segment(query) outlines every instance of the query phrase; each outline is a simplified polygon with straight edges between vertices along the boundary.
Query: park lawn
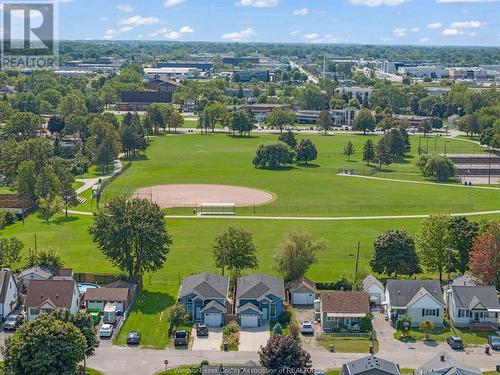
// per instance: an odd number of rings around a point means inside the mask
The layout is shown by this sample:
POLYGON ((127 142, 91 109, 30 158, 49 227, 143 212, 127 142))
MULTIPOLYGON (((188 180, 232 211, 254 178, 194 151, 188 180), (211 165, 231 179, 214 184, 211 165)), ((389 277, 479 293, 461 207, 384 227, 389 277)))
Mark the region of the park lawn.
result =
POLYGON ((113 171, 114 166, 113 164, 109 164, 107 170, 95 165, 90 167, 87 171, 87 172, 82 175, 78 176, 75 177, 78 179, 85 179, 96 178, 108 175, 113 171))
MULTIPOLYGON (((329 345, 333 343, 335 352, 340 353, 369 353, 370 343, 371 345, 372 340, 368 338, 337 337, 325 334, 322 339, 319 340, 321 345, 326 349, 329 350, 329 345)), ((374 339, 374 352, 377 353, 379 349, 378 341, 374 339)))
MULTIPOLYGON (((465 329, 461 329, 444 324, 446 326, 439 328, 435 328, 429 336, 430 341, 442 342, 446 342, 447 338, 453 335, 461 337, 465 346, 474 346, 487 344, 488 336, 494 335, 495 331, 472 331, 465 329)), ((398 340, 420 341, 425 339, 425 333, 418 328, 411 328, 408 335, 405 337, 401 337, 401 332, 396 332, 393 337, 398 340)))
MULTIPOLYGON (((426 185, 394 181, 383 181, 341 176, 336 176, 340 169, 358 169, 367 172, 373 167, 368 167, 361 160, 361 152, 364 142, 369 138, 376 140, 377 136, 347 135, 323 136, 313 135, 309 136, 317 145, 319 158, 308 166, 295 166, 279 170, 264 170, 254 168, 251 162, 258 144, 276 139, 276 135, 263 135, 251 137, 233 137, 226 134, 195 135, 175 135, 152 138, 151 145, 142 159, 132 162, 132 166, 103 191, 103 202, 115 196, 131 196, 138 188, 166 184, 199 183, 237 185, 261 189, 276 194, 276 199, 269 204, 255 207, 239 208, 237 213, 246 215, 309 216, 331 216, 389 214, 413 214, 491 210, 498 207, 499 190, 469 189, 462 186, 444 186, 433 183, 426 185), (349 162, 343 154, 343 148, 348 140, 352 141, 357 151, 349 162)), ((415 149, 407 158, 384 169, 380 177, 385 177, 424 181, 415 164, 417 158, 415 149)), ((448 147, 449 153, 467 148, 468 152, 483 152, 478 145, 458 140, 450 140, 448 147)), ((189 208, 168 209, 168 214, 189 214, 193 210, 189 208)), ((436 137, 436 146, 438 150, 444 145, 444 138, 436 137)), ((413 145, 418 144, 418 137, 412 137, 413 145)))

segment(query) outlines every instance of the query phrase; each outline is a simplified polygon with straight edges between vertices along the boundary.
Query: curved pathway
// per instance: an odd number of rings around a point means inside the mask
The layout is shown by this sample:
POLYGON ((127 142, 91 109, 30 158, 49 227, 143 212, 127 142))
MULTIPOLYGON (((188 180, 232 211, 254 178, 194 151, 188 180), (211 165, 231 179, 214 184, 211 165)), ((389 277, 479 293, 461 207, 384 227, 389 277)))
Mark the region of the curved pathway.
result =
POLYGON ((76 179, 76 181, 85 183, 84 184, 84 185, 79 188, 75 190, 76 194, 78 195, 91 188, 98 183, 99 183, 99 180, 110 178, 117 174, 121 172, 122 168, 122 165, 121 160, 118 159, 114 161, 114 167, 113 171, 109 174, 104 176, 94 178, 82 179, 76 179))

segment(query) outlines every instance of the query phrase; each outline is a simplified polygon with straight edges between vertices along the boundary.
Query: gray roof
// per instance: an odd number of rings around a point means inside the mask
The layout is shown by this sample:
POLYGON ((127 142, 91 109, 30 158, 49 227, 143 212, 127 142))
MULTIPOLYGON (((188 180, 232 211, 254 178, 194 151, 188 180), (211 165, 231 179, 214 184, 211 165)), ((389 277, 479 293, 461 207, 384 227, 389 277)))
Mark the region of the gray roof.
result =
POLYGON ((457 361, 452 357, 448 354, 442 352, 437 356, 432 359, 416 370, 415 374, 418 375, 480 375, 482 374, 480 370, 476 368, 465 365, 457 361))
POLYGON ((229 283, 229 279, 224 276, 219 276, 207 272, 185 277, 183 280, 179 296, 181 298, 194 293, 205 299, 221 299, 227 297, 229 283))
POLYGON ((475 277, 471 275, 461 275, 451 279, 453 280, 442 288, 446 291, 450 290, 452 286, 474 286, 479 285, 481 284, 479 280, 475 277))
POLYGON ((376 278, 372 275, 370 274, 362 281, 363 289, 364 291, 368 291, 367 290, 370 286, 375 285, 381 288, 381 290, 384 290, 384 287, 382 283, 376 278))
POLYGON ((32 273, 34 273, 46 279, 48 279, 53 276, 53 273, 49 270, 48 269, 37 266, 33 266, 24 270, 18 274, 18 277, 22 278, 32 273))
POLYGON ((244 305, 237 308, 237 312, 240 313, 246 310, 252 310, 256 312, 256 313, 263 314, 263 313, 257 306, 252 303, 249 302, 245 304, 244 305))
POLYGON ((369 356, 360 359, 349 362, 344 364, 342 373, 351 375, 358 374, 375 370, 379 373, 381 372, 389 374, 398 375, 400 374, 398 367, 392 362, 373 356, 369 356))
POLYGON ((227 308, 218 302, 214 300, 212 300, 204 307, 201 310, 201 312, 212 313, 227 313, 227 308))
POLYGON ((500 309, 500 305, 495 287, 489 286, 452 286, 452 294, 457 308, 462 308, 471 309, 479 303, 487 309, 500 309))
POLYGON ((268 294, 272 294, 284 300, 285 299, 284 282, 281 278, 264 274, 257 274, 248 276, 239 277, 237 281, 236 299, 244 298, 245 299, 256 299, 268 294))
POLYGON ((406 306, 413 300, 417 293, 421 293, 422 288, 438 301, 444 306, 443 298, 439 281, 435 280, 403 280, 389 279, 386 287, 389 293, 389 297, 391 306, 402 307, 406 306))

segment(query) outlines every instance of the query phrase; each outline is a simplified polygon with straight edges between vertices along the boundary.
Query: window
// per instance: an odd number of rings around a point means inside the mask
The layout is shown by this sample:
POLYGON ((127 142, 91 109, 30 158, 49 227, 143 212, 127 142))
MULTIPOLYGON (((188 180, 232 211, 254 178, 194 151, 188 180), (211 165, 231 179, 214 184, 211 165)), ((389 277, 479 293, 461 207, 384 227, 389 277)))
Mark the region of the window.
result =
POLYGON ((31 315, 39 315, 39 309, 35 308, 31 308, 30 311, 31 315))
POLYGON ((466 309, 459 309, 458 312, 458 318, 469 317, 470 315, 470 311, 466 309))
POLYGON ((332 322, 336 321, 336 318, 335 317, 327 316, 326 320, 330 322, 332 322))
POLYGON ((273 302, 272 301, 270 310, 271 312, 271 317, 276 317, 277 310, 276 309, 276 304, 277 303, 273 302))
POLYGON ((423 309, 422 314, 424 316, 439 316, 439 310, 435 309, 423 309))

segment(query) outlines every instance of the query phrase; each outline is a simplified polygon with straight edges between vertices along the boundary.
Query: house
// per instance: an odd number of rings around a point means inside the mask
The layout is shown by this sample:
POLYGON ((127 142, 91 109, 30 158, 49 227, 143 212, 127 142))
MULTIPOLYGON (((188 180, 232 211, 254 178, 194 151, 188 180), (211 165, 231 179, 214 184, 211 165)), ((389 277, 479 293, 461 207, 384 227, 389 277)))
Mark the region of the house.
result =
POLYGON ((8 269, 0 270, 0 317, 6 318, 15 308, 18 303, 18 299, 19 293, 18 286, 15 278, 12 272, 8 269))
POLYGON ((496 329, 499 323, 500 307, 497 290, 491 286, 452 286, 445 294, 447 310, 452 323, 457 327, 479 328, 484 327, 492 327, 496 329))
POLYGON ((343 364, 342 368, 341 375, 356 375, 360 374, 367 375, 400 375, 400 371, 398 366, 392 362, 373 356, 368 356, 343 364))
POLYGON ((21 218, 32 211, 36 208, 36 202, 32 200, 26 199, 22 199, 18 198, 15 194, 0 194, 0 209, 11 212, 21 218))
POLYGON ((372 275, 368 275, 362 282, 363 290, 369 294, 370 298, 370 303, 377 305, 381 305, 384 300, 384 291, 385 289, 382 283, 376 278, 372 275))
POLYGON ((149 82, 146 85, 149 90, 164 92, 175 93, 175 92, 180 85, 180 83, 176 81, 172 80, 167 80, 155 79, 149 82))
POLYGON ((76 314, 79 310, 79 292, 75 280, 30 280, 25 301, 25 308, 27 315, 27 320, 31 321, 37 318, 40 314, 49 313, 55 310, 69 310, 72 314, 76 314))
POLYGON ((245 104, 239 107, 242 110, 248 110, 253 114, 255 121, 259 122, 263 122, 267 121, 267 116, 275 109, 279 109, 287 111, 292 111, 292 106, 288 104, 245 104))
POLYGON ((283 311, 285 298, 284 283, 282 279, 277 277, 264 274, 256 274, 237 278, 236 296, 235 300, 237 317, 239 323, 241 327, 259 327, 264 325, 268 322, 277 322, 283 311))
POLYGON ((216 375, 225 374, 230 375, 249 374, 247 375, 256 374, 256 375, 263 374, 261 375, 267 374, 267 370, 253 361, 250 361, 242 365, 222 365, 224 364, 216 365, 202 365, 201 370, 201 375, 216 375))
POLYGON ((453 375, 457 374, 466 375, 481 375, 482 373, 479 369, 463 364, 459 362, 448 354, 443 352, 437 356, 432 359, 419 368, 413 373, 416 375, 453 375))
POLYGON ((287 288, 290 295, 290 300, 293 305, 313 305, 317 292, 316 285, 314 282, 303 276, 302 277, 293 281, 289 283, 288 288, 287 288))
POLYGON ((90 288, 86 290, 83 300, 86 308, 94 308, 103 311, 106 304, 109 303, 116 305, 116 310, 123 312, 128 308, 129 304, 129 290, 125 288, 111 288, 107 287, 105 288, 90 288))
POLYGON ((38 266, 34 266, 26 269, 21 272, 17 276, 20 284, 25 288, 27 288, 31 280, 47 280, 52 278, 53 274, 50 270, 38 266))
POLYGON ((337 329, 342 325, 347 326, 348 329, 357 329, 361 318, 365 317, 370 313, 369 300, 369 296, 367 292, 335 291, 330 291, 320 293, 320 311, 322 327, 325 331, 329 331, 337 329))
POLYGON ((391 279, 386 282, 385 297, 386 314, 391 318, 393 325, 399 317, 406 316, 410 317, 412 326, 418 327, 422 321, 431 321, 436 326, 443 327, 444 303, 439 282, 436 280, 399 280, 391 279))
POLYGON ((190 276, 184 278, 182 284, 179 294, 179 301, 184 307, 193 321, 200 321, 210 326, 218 327, 224 324, 224 315, 230 311, 230 305, 228 300, 229 286, 229 279, 224 276, 220 276, 205 272, 190 276))
POLYGON ((154 91, 125 91, 120 93, 121 100, 116 104, 117 109, 121 111, 146 111, 150 104, 157 103, 172 103, 172 92, 154 91))

